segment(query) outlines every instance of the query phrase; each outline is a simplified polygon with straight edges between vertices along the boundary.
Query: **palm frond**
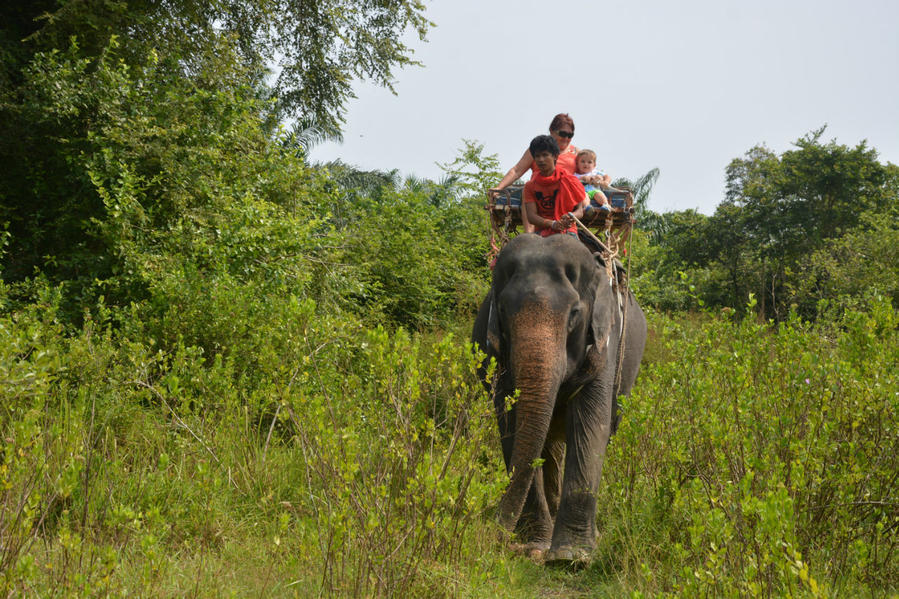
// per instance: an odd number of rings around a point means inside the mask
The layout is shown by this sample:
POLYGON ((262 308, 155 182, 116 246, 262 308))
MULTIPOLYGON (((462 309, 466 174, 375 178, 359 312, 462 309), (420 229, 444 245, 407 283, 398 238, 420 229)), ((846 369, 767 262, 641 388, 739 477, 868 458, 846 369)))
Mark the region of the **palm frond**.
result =
POLYGON ((660 175, 660 169, 654 168, 636 179, 620 178, 613 181, 613 187, 624 188, 630 189, 633 194, 634 198, 635 213, 638 219, 648 210, 648 203, 652 190, 660 175))
POLYGON ((332 141, 343 142, 343 137, 339 129, 326 123, 322 123, 313 115, 306 115, 297 120, 294 124, 289 133, 287 145, 294 147, 304 154, 308 154, 311 149, 316 146, 327 141, 332 141))
POLYGON ((398 169, 393 169, 389 171, 373 170, 362 170, 354 166, 346 164, 339 159, 319 165, 328 171, 333 181, 345 192, 355 196, 377 197, 382 189, 397 189, 401 187, 401 179, 398 169))

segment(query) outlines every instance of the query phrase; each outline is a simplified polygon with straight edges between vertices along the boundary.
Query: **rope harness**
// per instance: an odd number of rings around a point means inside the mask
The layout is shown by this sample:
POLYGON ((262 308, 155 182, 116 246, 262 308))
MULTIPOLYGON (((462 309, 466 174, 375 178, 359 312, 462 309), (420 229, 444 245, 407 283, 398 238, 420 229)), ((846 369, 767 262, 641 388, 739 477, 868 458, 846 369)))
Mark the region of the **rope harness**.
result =
POLYGON ((627 265, 624 269, 623 282, 618 279, 614 264, 617 258, 623 237, 629 242, 631 222, 627 224, 627 235, 616 235, 608 232, 610 244, 606 245, 578 218, 572 215, 578 226, 596 243, 603 249, 603 258, 605 263, 606 271, 615 290, 621 323, 620 327, 618 345, 618 360, 616 365, 615 382, 615 390, 620 389, 625 342, 625 335, 627 316, 627 309, 629 302, 629 285, 630 251, 625 251, 627 265))
POLYGON ((505 196, 505 200, 502 210, 502 226, 497 223, 495 214, 491 207, 496 206, 495 202, 487 206, 488 211, 487 215, 488 227, 491 231, 490 244, 490 249, 486 256, 491 269, 494 265, 499 252, 510 240, 509 234, 513 226, 512 221, 512 198, 510 190, 507 188, 499 191, 505 196), (499 239, 499 245, 497 245, 497 236, 499 239))

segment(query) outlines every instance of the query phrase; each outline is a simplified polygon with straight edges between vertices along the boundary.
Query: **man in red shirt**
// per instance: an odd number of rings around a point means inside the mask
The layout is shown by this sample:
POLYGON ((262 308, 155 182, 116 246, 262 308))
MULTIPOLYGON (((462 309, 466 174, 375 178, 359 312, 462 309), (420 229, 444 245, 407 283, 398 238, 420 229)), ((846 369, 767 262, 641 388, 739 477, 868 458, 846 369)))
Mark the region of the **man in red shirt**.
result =
POLYGON ((537 167, 537 171, 524 187, 523 200, 525 216, 524 222, 525 230, 529 232, 535 228, 537 233, 544 237, 557 233, 566 233, 577 236, 577 227, 573 217, 583 218, 584 207, 590 203, 583 185, 577 178, 563 169, 556 169, 556 161, 560 151, 555 139, 548 135, 539 135, 531 141, 529 149, 537 167))

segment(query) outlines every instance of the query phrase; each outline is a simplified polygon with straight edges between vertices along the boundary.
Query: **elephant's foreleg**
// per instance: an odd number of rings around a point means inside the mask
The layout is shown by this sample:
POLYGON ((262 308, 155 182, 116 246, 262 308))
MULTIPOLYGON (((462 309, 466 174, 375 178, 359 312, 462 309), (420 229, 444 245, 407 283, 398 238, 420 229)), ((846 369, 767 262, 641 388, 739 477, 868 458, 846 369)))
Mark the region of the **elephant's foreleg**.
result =
POLYGON ((537 549, 544 550, 549 549, 553 528, 553 522, 550 514, 544 489, 544 472, 542 467, 535 470, 533 482, 528 492, 524 507, 515 528, 515 532, 523 543, 530 545, 537 549))
POLYGON ((555 521, 561 499, 564 458, 565 454, 565 423, 564 418, 556 418, 553 422, 541 457, 544 461, 543 467, 544 485, 545 493, 550 516, 555 521))
POLYGON ((594 548, 596 539, 596 494, 599 484, 606 447, 611 431, 611 387, 595 382, 581 392, 577 398, 570 402, 566 419, 567 442, 561 502, 554 526, 551 550, 546 560, 577 560, 585 558, 594 548))

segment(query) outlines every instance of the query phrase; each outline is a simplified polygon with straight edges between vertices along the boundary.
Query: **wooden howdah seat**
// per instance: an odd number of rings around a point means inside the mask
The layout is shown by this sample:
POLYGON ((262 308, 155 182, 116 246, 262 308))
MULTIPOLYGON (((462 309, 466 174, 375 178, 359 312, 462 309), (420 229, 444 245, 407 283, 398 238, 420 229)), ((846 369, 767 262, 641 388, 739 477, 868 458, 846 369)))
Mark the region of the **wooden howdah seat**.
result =
MULTIPOLYGON (((587 230, 578 225, 578 239, 592 252, 600 255, 611 279, 627 287, 627 270, 618 258, 627 255, 626 247, 635 219, 632 193, 629 189, 603 188, 603 192, 610 204, 610 210, 601 209, 599 204, 591 200, 590 209, 586 210, 580 222, 587 230)), ((522 223, 522 199, 523 185, 505 187, 493 198, 488 191, 488 203, 485 207, 489 212, 488 220, 490 227, 490 249, 486 256, 491 269, 494 265, 500 251, 522 223)))
MULTIPOLYGON (((610 229, 629 229, 634 222, 633 194, 628 189, 604 188, 603 192, 608 199, 611 206, 611 210, 600 209, 599 205, 591 200, 591 209, 587 210, 582 220, 585 225, 598 232, 604 232, 610 229)), ((490 199, 486 207, 489 211, 492 228, 500 234, 501 239, 517 228, 522 222, 522 197, 523 185, 508 187, 500 191, 495 198, 490 199)))

